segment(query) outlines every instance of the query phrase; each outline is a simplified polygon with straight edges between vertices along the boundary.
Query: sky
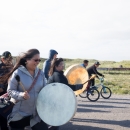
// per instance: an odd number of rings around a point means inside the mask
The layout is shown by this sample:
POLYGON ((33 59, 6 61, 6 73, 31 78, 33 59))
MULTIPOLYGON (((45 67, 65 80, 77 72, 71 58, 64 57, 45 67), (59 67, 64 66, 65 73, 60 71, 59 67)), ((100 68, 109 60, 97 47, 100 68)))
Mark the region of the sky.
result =
POLYGON ((130 44, 130 0, 24 0, 20 1, 16 0, 4 0, 0 2, 0 54, 7 50, 11 52, 13 56, 17 56, 22 52, 24 52, 32 48, 37 48, 40 52, 41 58, 47 58, 49 53, 49 49, 54 49, 58 51, 58 57, 67 58, 72 58, 91 59, 112 61, 116 61, 129 60, 130 44))

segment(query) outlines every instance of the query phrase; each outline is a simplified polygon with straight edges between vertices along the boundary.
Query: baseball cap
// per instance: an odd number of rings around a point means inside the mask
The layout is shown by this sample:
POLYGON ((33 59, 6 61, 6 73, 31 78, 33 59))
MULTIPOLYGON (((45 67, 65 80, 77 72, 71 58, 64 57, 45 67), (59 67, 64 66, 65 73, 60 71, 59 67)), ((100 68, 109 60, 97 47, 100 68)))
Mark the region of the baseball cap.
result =
POLYGON ((1 57, 7 59, 5 58, 9 58, 12 57, 11 53, 9 51, 5 51, 5 53, 4 51, 1 57))
POLYGON ((95 65, 102 65, 97 61, 96 60, 95 65))

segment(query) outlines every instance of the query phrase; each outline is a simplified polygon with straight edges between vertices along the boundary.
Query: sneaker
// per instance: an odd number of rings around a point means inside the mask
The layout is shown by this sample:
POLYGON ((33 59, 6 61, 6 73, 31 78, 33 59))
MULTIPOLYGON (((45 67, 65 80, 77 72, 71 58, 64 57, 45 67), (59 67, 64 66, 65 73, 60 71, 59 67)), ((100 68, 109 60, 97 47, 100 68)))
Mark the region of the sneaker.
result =
POLYGON ((92 90, 90 90, 87 92, 89 96, 91 93, 92 97, 94 95, 93 92, 95 91, 92 90))
POLYGON ((92 93, 90 91, 86 93, 89 95, 92 93))

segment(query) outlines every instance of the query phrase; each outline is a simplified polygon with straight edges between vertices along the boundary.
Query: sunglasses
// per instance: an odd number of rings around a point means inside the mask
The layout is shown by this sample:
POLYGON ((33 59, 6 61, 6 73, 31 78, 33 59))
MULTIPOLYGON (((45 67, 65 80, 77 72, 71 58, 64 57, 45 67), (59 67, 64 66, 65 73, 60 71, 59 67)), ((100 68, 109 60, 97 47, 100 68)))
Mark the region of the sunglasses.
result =
POLYGON ((41 60, 39 59, 32 59, 36 62, 41 62, 41 60))

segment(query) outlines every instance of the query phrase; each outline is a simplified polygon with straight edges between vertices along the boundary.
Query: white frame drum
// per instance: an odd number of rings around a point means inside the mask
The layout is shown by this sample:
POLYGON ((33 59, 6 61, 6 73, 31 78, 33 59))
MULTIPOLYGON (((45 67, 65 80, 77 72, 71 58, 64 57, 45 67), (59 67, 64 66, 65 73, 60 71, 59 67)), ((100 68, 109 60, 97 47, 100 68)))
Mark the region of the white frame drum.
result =
POLYGON ((77 110, 77 100, 75 95, 72 89, 68 86, 64 84, 60 83, 52 83, 47 85, 40 91, 40 92, 37 99, 37 111, 40 117, 43 121, 49 125, 54 126, 60 126, 67 123, 68 122, 72 119, 75 114, 77 110))

